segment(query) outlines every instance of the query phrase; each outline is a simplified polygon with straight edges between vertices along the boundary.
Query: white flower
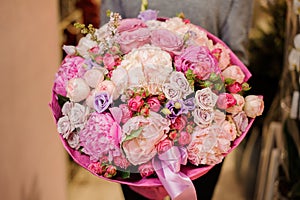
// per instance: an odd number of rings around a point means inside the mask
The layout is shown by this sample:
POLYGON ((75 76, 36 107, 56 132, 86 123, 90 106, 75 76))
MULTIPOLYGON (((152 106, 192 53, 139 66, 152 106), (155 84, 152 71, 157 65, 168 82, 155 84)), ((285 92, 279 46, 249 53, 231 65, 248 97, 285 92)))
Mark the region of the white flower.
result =
POLYGON ((57 127, 57 131, 64 137, 62 138, 67 138, 72 131, 73 131, 75 127, 73 126, 72 125, 70 121, 68 116, 64 116, 62 117, 58 120, 57 127))
POLYGON ((71 55, 75 55, 76 53, 76 47, 71 45, 63 45, 63 50, 64 50, 66 54, 71 55))
POLYGON ((85 121, 86 123, 88 112, 89 114, 89 109, 86 107, 78 103, 75 103, 68 114, 70 122, 71 122, 72 126, 76 127, 74 128, 78 128, 82 129, 84 126, 85 121))
POLYGON ((177 87, 170 83, 164 83, 162 87, 162 91, 163 91, 167 99, 175 101, 181 99, 182 95, 182 91, 177 87))
POLYGON ((194 118, 194 122, 200 127, 204 128, 210 126, 214 118, 214 112, 211 110, 205 110, 197 108, 192 112, 192 114, 194 118))
POLYGON ((202 109, 208 110, 213 108, 215 105, 217 101, 218 97, 217 95, 213 93, 211 89, 207 87, 207 88, 202 89, 197 91, 195 95, 195 99, 196 105, 200 107, 202 109))
POLYGON ((90 39, 90 38, 87 34, 87 36, 80 39, 78 44, 76 48, 77 52, 82 56, 85 58, 89 58, 89 54, 88 50, 90 50, 92 48, 97 46, 97 42, 90 39))
POLYGON ((182 90, 183 98, 187 98, 185 97, 193 92, 186 78, 182 72, 173 72, 171 75, 170 80, 170 84, 175 85, 173 86, 177 87, 181 92, 182 90))
POLYGON ((77 150, 80 146, 80 138, 79 136, 76 132, 72 132, 72 134, 71 132, 67 138, 67 141, 70 147, 77 150))

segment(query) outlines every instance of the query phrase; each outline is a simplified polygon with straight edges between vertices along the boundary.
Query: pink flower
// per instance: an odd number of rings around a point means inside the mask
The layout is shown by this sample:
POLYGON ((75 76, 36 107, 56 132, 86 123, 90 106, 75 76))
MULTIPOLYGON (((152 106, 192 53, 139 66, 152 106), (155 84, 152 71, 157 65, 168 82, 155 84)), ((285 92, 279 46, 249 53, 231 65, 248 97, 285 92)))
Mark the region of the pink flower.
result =
POLYGON ((106 170, 103 176, 106 178, 111 178, 117 174, 117 170, 115 166, 111 165, 108 165, 105 170, 106 170))
POLYGON ((111 115, 107 113, 105 114, 100 114, 94 111, 90 116, 85 126, 79 133, 81 146, 83 147, 83 152, 90 156, 90 161, 96 161, 102 157, 107 156, 109 161, 113 161, 113 157, 120 155, 120 149, 119 145, 121 133, 121 129, 117 123, 113 119, 111 115))
POLYGON ((58 94, 62 94, 60 95, 66 96, 66 90, 67 82, 71 79, 77 77, 81 77, 84 73, 85 71, 83 67, 84 60, 82 57, 76 56, 67 56, 63 61, 60 67, 58 73, 57 71, 56 77, 54 83, 54 91, 58 94))
POLYGON ((235 103, 237 102, 235 98, 234 98, 232 94, 227 93, 224 93, 220 94, 218 98, 217 103, 218 108, 224 110, 237 104, 235 103))
POLYGON ((150 107, 150 110, 155 111, 153 112, 158 112, 159 111, 161 106, 160 103, 160 102, 157 97, 151 97, 147 99, 147 103, 150 107))
POLYGON ((79 102, 82 101, 86 99, 90 93, 90 89, 88 85, 84 79, 80 78, 71 78, 73 79, 69 80, 66 88, 67 93, 67 97, 69 97, 71 101, 75 102, 79 102))
POLYGON ((184 131, 180 132, 180 137, 178 138, 178 142, 180 146, 184 146, 190 143, 192 138, 190 134, 188 132, 184 131))
POLYGON ((89 164, 88 169, 90 171, 96 174, 97 174, 101 175, 103 172, 103 167, 100 162, 93 162, 89 164))
POLYGON ((113 66, 114 67, 116 63, 115 64, 115 59, 113 55, 108 53, 106 53, 103 58, 103 62, 106 69, 107 68, 109 70, 113 70, 113 66))
POLYGON ((174 33, 166 29, 156 29, 151 32, 151 44, 157 46, 166 51, 172 53, 178 53, 181 49, 183 45, 183 40, 178 36, 174 33))
POLYGON ((173 145, 174 147, 174 145, 173 141, 167 138, 163 140, 158 143, 156 147, 157 148, 157 152, 160 154, 165 152, 171 148, 173 145))
POLYGON ((116 100, 119 96, 116 90, 115 84, 111 81, 109 80, 105 80, 101 82, 96 86, 95 91, 95 93, 102 92, 106 92, 111 96, 113 97, 113 100, 116 100))
POLYGON ((201 109, 210 110, 214 107, 217 101, 218 97, 216 94, 214 94, 210 88, 203 88, 205 89, 197 90, 195 96, 195 101, 196 105, 200 107, 201 109))
POLYGON ((149 117, 146 118, 140 115, 132 118, 127 121, 123 126, 123 132, 122 139, 123 137, 122 147, 128 161, 134 165, 137 165, 145 163, 151 160, 157 153, 156 145, 160 142, 165 135, 165 132, 169 132, 170 121, 164 118, 159 114, 151 111, 149 117), (133 133, 135 133, 134 137, 131 137, 133 133))
POLYGON ((219 61, 218 64, 221 70, 225 69, 230 63, 230 53, 229 49, 228 49, 223 45, 219 43, 217 43, 214 47, 213 53, 214 52, 219 52, 217 53, 218 61, 219 61))
POLYGON ((224 78, 225 79, 232 79, 241 84, 244 82, 245 76, 244 72, 243 72, 239 66, 236 65, 232 65, 228 67, 223 71, 222 70, 222 75, 224 78))
POLYGON ((235 123, 238 129, 238 136, 243 132, 245 132, 248 126, 249 122, 248 118, 245 112, 239 112, 239 113, 234 116, 233 115, 233 120, 235 123))
POLYGON ((262 96, 250 95, 246 97, 245 98, 245 105, 244 110, 247 116, 252 118, 256 118, 254 117, 258 116, 262 115, 264 108, 264 104, 262 96))
POLYGON ((133 115, 131 110, 130 110, 126 104, 122 104, 120 105, 119 106, 119 107, 122 111, 122 117, 121 121, 122 123, 126 123, 132 116, 133 115))
POLYGON ((213 121, 214 117, 214 113, 213 110, 208 110, 197 108, 193 110, 192 114, 194 118, 194 122, 200 127, 204 128, 210 126, 213 121))
POLYGON ((147 27, 145 23, 142 20, 134 18, 129 18, 131 19, 124 19, 120 21, 120 24, 117 29, 119 33, 121 33, 125 31, 133 31, 140 28, 144 28, 147 27))
POLYGON ((212 72, 219 74, 220 72, 216 58, 210 53, 208 48, 204 46, 188 46, 183 52, 183 53, 178 56, 175 56, 175 66, 177 71, 180 71, 185 72, 189 69, 193 70, 194 74, 196 74, 196 77, 202 80, 207 80, 212 72))
POLYGON ((226 112, 230 113, 234 115, 242 111, 244 107, 245 103, 244 97, 238 94, 232 94, 233 96, 236 100, 236 105, 233 106, 226 109, 226 112))
POLYGON ((230 146, 231 142, 228 138, 227 134, 221 127, 217 126, 210 126, 210 127, 203 129, 196 127, 192 135, 192 139, 191 143, 187 146, 188 156, 189 161, 193 164, 197 166, 201 164, 214 165, 220 163, 223 159, 225 154, 230 150, 230 146))
POLYGON ((224 110, 223 112, 217 109, 214 111, 214 122, 219 125, 222 124, 226 117, 225 112, 224 110))
POLYGON ((119 167, 123 169, 126 169, 130 164, 123 154, 119 155, 121 156, 114 157, 114 164, 119 167))
POLYGON ((140 165, 138 168, 138 170, 141 176, 143 177, 147 177, 155 173, 154 169, 152 165, 152 162, 148 162, 148 163, 140 165))
POLYGON ((145 28, 140 28, 133 31, 126 31, 122 32, 118 38, 117 37, 117 41, 120 45, 121 51, 126 54, 130 52, 132 49, 140 47, 150 43, 150 34, 149 29, 145 28))
POLYGON ((128 104, 129 109, 136 112, 139 111, 140 108, 144 105, 144 101, 141 96, 136 96, 133 98, 129 99, 128 104))
POLYGON ((236 82, 235 82, 232 84, 227 86, 226 89, 231 93, 237 93, 241 91, 242 89, 242 85, 240 83, 236 82))
POLYGON ((171 125, 170 128, 173 129, 180 131, 181 131, 186 127, 187 121, 187 117, 183 115, 181 115, 177 117, 171 125))
POLYGON ((231 140, 229 141, 233 141, 236 138, 238 134, 237 133, 236 127, 234 123, 230 121, 226 121, 225 119, 221 125, 222 128, 227 134, 226 133, 227 137, 226 139, 231 140))

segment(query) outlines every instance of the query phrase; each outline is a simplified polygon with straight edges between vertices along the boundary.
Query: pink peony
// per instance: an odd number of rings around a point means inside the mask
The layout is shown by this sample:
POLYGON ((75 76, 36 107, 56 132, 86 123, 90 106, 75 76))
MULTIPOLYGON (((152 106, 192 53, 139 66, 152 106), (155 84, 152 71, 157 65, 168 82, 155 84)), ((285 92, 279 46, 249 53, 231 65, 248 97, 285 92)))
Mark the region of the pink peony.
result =
POLYGON ((126 169, 129 165, 130 167, 130 164, 123 154, 119 155, 121 156, 114 157, 114 164, 119 167, 123 169, 126 169))
POLYGON ((175 66, 177 71, 180 71, 185 72, 189 69, 193 70, 193 72, 196 76, 198 78, 202 80, 207 80, 212 72, 219 74, 220 72, 216 58, 212 55, 207 47, 203 46, 188 46, 183 52, 183 53, 178 56, 175 56, 175 66))
POLYGON ((123 137, 122 147, 127 158, 132 165, 137 165, 145 163, 152 159, 157 153, 156 146, 163 138, 165 136, 165 132, 169 132, 170 121, 164 118, 161 115, 151 111, 149 117, 137 116, 130 119, 123 125, 123 134, 122 139, 123 137), (131 137, 133 133, 135 133, 134 137, 131 137))
POLYGON ((67 82, 71 79, 77 77, 82 77, 85 71, 83 67, 84 59, 84 58, 77 56, 67 56, 63 61, 60 67, 58 73, 57 71, 56 77, 54 83, 54 91, 58 94, 62 94, 60 95, 66 96, 66 90, 67 82))
POLYGON ((264 108, 264 104, 262 96, 250 95, 245 97, 245 105, 244 110, 247 116, 252 118, 256 118, 254 117, 262 115, 264 108))
POLYGON ((224 156, 230 149, 230 140, 226 138, 228 138, 227 133, 220 127, 215 125, 204 129, 197 127, 194 130, 192 134, 192 139, 191 143, 187 146, 188 156, 189 161, 193 164, 197 166, 201 164, 213 165, 219 163, 223 160, 224 156))
POLYGON ((100 114, 94 111, 90 116, 85 126, 79 133, 81 146, 84 147, 82 151, 90 156, 90 161, 97 161, 104 156, 108 156, 108 160, 111 161, 113 160, 113 157, 120 155, 120 149, 119 145, 121 133, 121 129, 117 123, 113 119, 111 115, 107 113, 105 114, 100 114))

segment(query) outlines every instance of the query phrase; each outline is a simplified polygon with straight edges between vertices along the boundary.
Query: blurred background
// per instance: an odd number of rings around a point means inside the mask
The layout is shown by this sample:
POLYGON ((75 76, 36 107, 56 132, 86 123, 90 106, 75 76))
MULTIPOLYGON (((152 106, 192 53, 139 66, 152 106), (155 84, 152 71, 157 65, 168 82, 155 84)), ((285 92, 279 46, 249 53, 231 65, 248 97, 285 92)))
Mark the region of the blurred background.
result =
MULTIPOLYGON (((79 22, 99 27, 101 0, 59 0, 55 1, 31 0, 2 1, 0 8, 0 46, 0 84, 1 88, 0 117, 0 199, 7 200, 77 200, 81 199, 98 200, 123 200, 120 185, 98 179, 71 161, 61 144, 48 103, 51 98, 51 90, 54 77, 61 61, 65 56, 61 48, 63 44, 76 45, 81 36, 72 23, 79 22)), ((253 14, 253 21, 249 37, 250 64, 249 68, 253 75, 250 83, 252 87, 251 93, 264 95, 266 109, 263 116, 258 118, 243 143, 226 158, 213 200, 239 200, 300 199, 300 133, 299 84, 300 46, 298 37, 299 29, 300 0, 255 0, 253 14)))

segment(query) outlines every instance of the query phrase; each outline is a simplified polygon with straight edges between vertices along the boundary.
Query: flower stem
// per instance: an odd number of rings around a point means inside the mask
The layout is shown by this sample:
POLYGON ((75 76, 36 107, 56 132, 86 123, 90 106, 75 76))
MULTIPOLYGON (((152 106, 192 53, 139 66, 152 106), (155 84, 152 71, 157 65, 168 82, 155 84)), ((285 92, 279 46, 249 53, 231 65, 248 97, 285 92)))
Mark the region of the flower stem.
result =
POLYGON ((147 10, 148 6, 148 0, 140 0, 142 1, 141 6, 141 11, 143 11, 147 10))

